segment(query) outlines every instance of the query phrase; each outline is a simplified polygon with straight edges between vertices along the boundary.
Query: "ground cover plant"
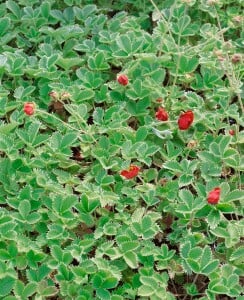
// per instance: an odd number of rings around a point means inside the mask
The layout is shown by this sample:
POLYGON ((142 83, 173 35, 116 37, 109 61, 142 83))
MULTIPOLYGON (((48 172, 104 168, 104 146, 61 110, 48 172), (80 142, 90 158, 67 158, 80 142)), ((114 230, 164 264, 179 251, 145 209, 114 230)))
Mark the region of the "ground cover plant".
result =
POLYGON ((55 0, 7 0, 0 4, 0 221, 0 299, 9 300, 19 299, 112 300, 135 299, 169 300, 174 299, 242 299, 244 247, 242 243, 244 230, 243 213, 244 193, 242 189, 243 152, 241 148, 244 138, 242 129, 243 123, 242 83, 243 71, 243 22, 241 1, 223 0, 109 1, 55 0))

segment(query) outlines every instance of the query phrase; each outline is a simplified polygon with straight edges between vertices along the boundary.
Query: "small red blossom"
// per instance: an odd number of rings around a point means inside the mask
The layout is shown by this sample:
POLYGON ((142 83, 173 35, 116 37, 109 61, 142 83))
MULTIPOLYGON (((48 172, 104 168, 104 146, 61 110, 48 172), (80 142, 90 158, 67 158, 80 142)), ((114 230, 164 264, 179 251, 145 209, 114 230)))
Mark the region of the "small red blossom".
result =
POLYGON ((218 204, 220 198, 220 194, 221 190, 219 187, 214 188, 212 191, 210 191, 208 195, 207 200, 209 204, 218 204))
POLYGON ((230 135, 234 136, 235 134, 235 130, 231 129, 230 128, 229 133, 230 135))
POLYGON ((127 75, 123 74, 122 74, 118 76, 117 79, 118 83, 125 86, 127 85, 129 81, 127 75))
POLYGON ((181 114, 178 120, 178 125, 180 130, 186 130, 190 127, 193 122, 194 118, 194 113, 190 110, 186 112, 181 114))
POLYGON ((140 168, 139 167, 135 165, 131 165, 128 170, 122 170, 120 173, 120 175, 126 178, 126 179, 130 179, 137 176, 140 170, 140 168))
POLYGON ((165 109, 161 107, 160 106, 155 114, 155 118, 156 116, 157 120, 162 121, 167 121, 168 119, 168 114, 165 110, 165 109))
POLYGON ((23 109, 25 114, 30 116, 34 114, 35 110, 35 104, 31 102, 26 102, 24 105, 24 109, 23 109))
POLYGON ((156 102, 160 103, 163 102, 163 98, 160 97, 156 99, 156 102))

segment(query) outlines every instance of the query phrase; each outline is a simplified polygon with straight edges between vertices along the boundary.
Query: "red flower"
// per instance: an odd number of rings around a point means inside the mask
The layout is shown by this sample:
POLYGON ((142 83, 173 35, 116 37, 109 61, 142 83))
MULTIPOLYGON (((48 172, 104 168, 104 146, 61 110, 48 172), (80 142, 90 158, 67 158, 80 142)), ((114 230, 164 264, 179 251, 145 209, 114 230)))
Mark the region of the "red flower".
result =
POLYGON ((35 110, 35 104, 31 102, 26 102, 24 105, 24 109, 23 109, 25 114, 30 116, 34 114, 35 110))
POLYGON ((129 170, 124 170, 120 172, 120 175, 126 178, 126 179, 130 179, 137 176, 140 170, 140 168, 138 166, 132 165, 129 168, 129 170))
POLYGON ((122 74, 118 76, 117 80, 119 84, 126 86, 128 84, 128 80, 129 81, 127 76, 123 74, 122 74))
POLYGON ((192 111, 190 110, 186 112, 181 114, 178 120, 178 125, 180 130, 186 130, 190 127, 193 122, 194 118, 194 115, 192 111))
POLYGON ((210 191, 208 195, 207 200, 209 204, 218 204, 220 196, 221 189, 218 187, 215 188, 211 191, 210 191))
POLYGON ((229 133, 230 135, 234 136, 235 134, 235 130, 231 129, 230 128, 229 133))
POLYGON ((168 114, 165 110, 165 109, 161 107, 160 106, 155 114, 155 117, 160 121, 167 121, 168 119, 168 114))

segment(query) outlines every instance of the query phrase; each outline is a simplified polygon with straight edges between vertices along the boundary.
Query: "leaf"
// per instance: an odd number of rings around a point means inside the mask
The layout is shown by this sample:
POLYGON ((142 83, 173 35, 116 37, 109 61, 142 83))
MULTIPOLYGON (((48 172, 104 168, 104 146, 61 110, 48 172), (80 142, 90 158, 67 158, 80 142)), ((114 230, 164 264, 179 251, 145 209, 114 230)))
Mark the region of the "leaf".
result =
POLYGON ((21 10, 17 3, 15 1, 9 0, 7 1, 6 2, 6 7, 16 16, 19 21, 21 17, 21 10))
POLYGON ((120 49, 122 49, 125 53, 130 54, 132 51, 132 47, 130 38, 126 35, 121 35, 121 37, 120 35, 116 41, 120 49))
POLYGON ((130 268, 134 269, 138 267, 138 261, 137 256, 134 252, 130 251, 126 252, 123 256, 124 259, 127 264, 130 268))
POLYGON ((62 226, 61 225, 53 224, 54 225, 49 225, 49 230, 47 234, 47 239, 55 239, 62 238, 63 232, 64 230, 62 226))
POLYGON ((25 287, 22 294, 23 298, 27 299, 36 292, 36 288, 37 284, 35 283, 28 283, 25 287))
POLYGON ((208 289, 211 291, 216 294, 228 294, 229 290, 228 287, 227 287, 223 285, 219 285, 221 284, 217 285, 216 283, 216 285, 208 289))
POLYGON ((16 88, 14 93, 14 97, 17 99, 23 99, 23 100, 33 92, 33 91, 37 88, 33 86, 29 86, 25 88, 23 86, 19 86, 21 87, 16 88))
POLYGON ((2 261, 7 260, 9 260, 11 257, 8 251, 4 250, 5 249, 0 249, 0 260, 4 260, 2 261))
POLYGON ((240 156, 237 150, 233 149, 230 149, 230 148, 226 150, 223 155, 223 159, 225 163, 226 164, 231 167, 236 168, 238 168, 240 165, 240 156))
POLYGON ((63 15, 61 11, 56 9, 52 10, 51 9, 50 14, 51 16, 60 21, 63 21, 63 15))
POLYGON ((7 61, 7 57, 4 55, 0 55, 0 68, 4 67, 6 65, 7 61))
POLYGON ((81 12, 82 20, 86 20, 88 17, 89 16, 96 13, 97 9, 97 6, 93 4, 88 4, 90 5, 86 5, 82 8, 81 12))
POLYGON ((116 278, 112 277, 108 278, 107 278, 103 281, 102 286, 102 288, 107 289, 111 289, 116 287, 118 283, 118 280, 116 278))
POLYGON ((209 275, 210 274, 216 269, 218 268, 219 264, 219 260, 211 260, 211 262, 202 269, 201 272, 203 274, 209 275))
POLYGON ((230 257, 230 261, 240 260, 244 262, 244 246, 240 246, 240 247, 233 251, 230 257))
POLYGON ((48 19, 50 14, 50 4, 47 2, 43 2, 40 7, 41 15, 46 18, 48 19))
POLYGON ((124 242, 119 245, 121 248, 122 252, 125 252, 134 250, 138 248, 139 247, 139 243, 136 241, 127 241, 125 242, 124 242))
POLYGON ((218 205, 216 206, 219 211, 226 213, 234 213, 235 209, 234 205, 229 204, 225 203, 218 203, 220 204, 216 204, 218 205))
POLYGON ((183 36, 189 36, 194 35, 197 33, 198 29, 198 25, 196 24, 189 24, 191 23, 191 19, 188 15, 184 15, 179 18, 177 23, 173 23, 172 26, 172 30, 175 34, 183 36))
POLYGON ((174 161, 168 161, 164 163, 163 167, 167 169, 172 170, 172 171, 182 173, 183 171, 180 164, 178 162, 174 161))
MULTIPOLYGON (((179 59, 179 68, 181 73, 183 74, 190 73, 194 72, 198 65, 199 61, 197 57, 189 57, 182 55, 179 59)), ((178 57, 177 58, 178 60, 178 57)))
POLYGON ((189 190, 183 189, 179 191, 179 196, 184 203, 185 203, 190 213, 193 209, 194 205, 194 198, 192 194, 189 190))
POLYGON ((188 265, 189 265, 193 272, 198 273, 199 273, 201 269, 199 263, 196 261, 190 258, 188 258, 187 261, 188 265))
POLYGON ((187 258, 188 258, 190 250, 191 250, 191 244, 188 240, 188 242, 186 242, 180 245, 180 253, 182 257, 186 259, 187 258))
POLYGON ((102 300, 108 300, 112 299, 110 297, 110 293, 105 289, 100 288, 96 290, 97 297, 102 300))
POLYGON ((10 276, 6 276, 1 279, 0 280, 0 296, 3 296, 1 297, 8 295, 11 291, 14 285, 16 280, 12 277, 10 276))
POLYGON ((201 268, 204 268, 212 259, 212 254, 211 250, 209 246, 205 246, 202 252, 202 255, 200 259, 200 264, 201 268))
POLYGON ((138 295, 144 297, 148 297, 154 294, 155 289, 152 287, 147 285, 143 285, 139 287, 138 291, 138 295))
POLYGON ((61 214, 66 212, 69 211, 74 204, 77 203, 77 198, 74 196, 61 197, 57 195, 56 195, 53 200, 53 207, 57 212, 61 213, 61 214))
POLYGON ((196 248, 191 249, 189 253, 188 257, 196 261, 200 261, 201 257, 203 253, 203 252, 202 248, 198 247, 194 247, 196 248))
POLYGON ((63 136, 60 146, 62 148, 66 148, 71 146, 77 139, 77 134, 75 133, 68 133, 64 136, 63 136))
POLYGON ((94 56, 89 57, 88 61, 88 65, 91 70, 106 70, 110 68, 109 64, 107 63, 105 59, 105 55, 104 52, 100 52, 94 56))
POLYGON ((0 134, 8 134, 14 129, 18 126, 18 123, 14 122, 12 123, 7 124, 1 123, 0 126, 0 134))
POLYGON ((54 245, 51 249, 51 254, 59 263, 63 261, 63 252, 61 248, 56 245, 54 245))
POLYGON ((54 295, 57 294, 58 291, 57 291, 56 287, 52 286, 48 286, 50 287, 44 287, 46 288, 42 289, 40 294, 45 297, 49 297, 54 295))
POLYGON ((212 233, 216 236, 218 237, 225 238, 229 238, 230 236, 226 229, 221 227, 218 227, 213 229, 212 228, 211 233, 212 233))
POLYGON ((208 215, 207 217, 207 221, 210 226, 210 228, 214 228, 212 229, 216 228, 220 221, 220 212, 218 210, 214 210, 212 209, 208 215))
POLYGON ((98 199, 88 199, 87 194, 86 196, 85 194, 81 196, 80 203, 77 205, 78 209, 79 209, 84 212, 91 213, 99 204, 100 203, 98 199))
POLYGON ((30 212, 31 210, 31 206, 29 201, 28 200, 24 200, 20 202, 18 209, 21 215, 25 220, 26 218, 30 212))
POLYGON ((17 280, 14 287, 14 293, 15 295, 20 297, 21 296, 22 296, 24 288, 24 283, 22 281, 18 280, 17 280))
POLYGON ((89 89, 87 89, 80 91, 77 95, 73 95, 75 96, 73 97, 76 102, 79 103, 83 102, 92 98, 94 98, 95 92, 93 90, 89 89))
POLYGON ((158 285, 157 281, 153 278, 150 276, 142 276, 141 274, 140 279, 140 281, 143 285, 150 286, 155 289, 157 289, 158 285))
POLYGON ((140 126, 136 133, 136 142, 139 142, 145 140, 148 134, 148 129, 145 127, 141 126, 141 128, 140 126))
POLYGON ((223 200, 223 201, 228 202, 240 200, 244 199, 244 190, 234 190, 230 192, 223 200))
POLYGON ((10 27, 10 19, 6 17, 2 17, 1 19, 0 17, 0 36, 4 36, 4 35, 8 30, 10 27))
POLYGON ((31 123, 28 129, 28 134, 29 138, 28 141, 33 144, 33 143, 35 140, 41 126, 41 124, 36 122, 32 122, 34 123, 31 123))

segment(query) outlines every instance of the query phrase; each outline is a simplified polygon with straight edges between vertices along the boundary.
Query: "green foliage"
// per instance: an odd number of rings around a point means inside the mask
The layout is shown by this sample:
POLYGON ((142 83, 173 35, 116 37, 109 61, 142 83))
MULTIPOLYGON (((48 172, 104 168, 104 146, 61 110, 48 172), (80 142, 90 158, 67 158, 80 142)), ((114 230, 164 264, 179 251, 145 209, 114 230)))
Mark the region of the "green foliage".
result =
POLYGON ((242 238, 244 234, 243 211, 244 194, 242 190, 243 152, 241 147, 243 142, 242 63, 243 36, 241 32, 243 20, 240 1, 223 0, 215 1, 128 0, 112 1, 69 0, 59 1, 7 0, 0 4, 0 253, 0 298, 5 300, 20 299, 43 299, 112 300, 133 299, 176 300, 185 288, 183 298, 215 299, 227 296, 233 299, 241 299, 240 278, 243 274, 243 251, 242 238), (194 114, 194 121, 187 130, 180 130, 177 122, 181 113, 191 110, 194 114), (217 187, 221 189, 220 197, 216 204, 209 204, 207 200, 210 192, 217 187), (155 115, 160 106, 168 113, 168 121, 160 121, 155 115), (26 103, 34 103, 34 113, 29 115, 23 108, 26 103), (116 77, 122 74, 128 77, 128 85, 120 85, 116 77), (133 172, 133 166, 139 170, 137 175, 127 178, 122 171, 133 172))

